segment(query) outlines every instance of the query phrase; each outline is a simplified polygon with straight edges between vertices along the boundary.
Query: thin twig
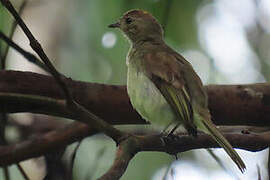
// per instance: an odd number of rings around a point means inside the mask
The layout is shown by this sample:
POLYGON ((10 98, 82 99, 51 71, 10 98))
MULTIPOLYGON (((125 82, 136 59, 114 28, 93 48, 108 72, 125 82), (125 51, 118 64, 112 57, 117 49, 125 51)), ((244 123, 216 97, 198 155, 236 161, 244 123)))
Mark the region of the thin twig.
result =
POLYGON ((70 104, 69 108, 72 112, 73 113, 77 114, 78 118, 80 121, 88 124, 93 127, 102 132, 113 139, 116 143, 117 145, 118 143, 119 145, 120 141, 124 140, 125 137, 128 136, 127 134, 113 127, 108 123, 94 114, 89 111, 84 107, 74 101, 74 105, 72 104, 70 104), (93 121, 89 122, 89 120, 90 119, 93 121))
MULTIPOLYGON (((6 48, 2 57, 2 69, 5 69, 6 65, 6 60, 9 49, 9 46, 6 46, 6 48)), ((10 31, 9 38, 10 39, 12 39, 17 26, 17 21, 13 21, 13 23, 10 31)), ((25 8, 28 1, 26 0, 24 0, 21 5, 18 11, 18 13, 20 16, 23 12, 25 8)))
POLYGON ((8 167, 3 167, 4 174, 5 180, 10 180, 9 170, 8 167))
POLYGON ((62 78, 62 75, 58 72, 50 61, 48 57, 45 53, 41 45, 36 39, 31 32, 24 22, 15 9, 9 0, 1 0, 2 3, 6 8, 13 16, 17 22, 19 26, 20 26, 27 37, 33 50, 38 54, 40 58, 45 64, 48 68, 49 68, 50 72, 58 83, 64 93, 68 104, 70 103, 72 104, 73 102, 72 97, 65 83, 62 78))
POLYGON ((0 39, 4 40, 8 45, 9 48, 10 46, 20 53, 22 55, 30 62, 36 65, 45 71, 49 73, 51 72, 49 70, 45 64, 40 61, 36 56, 29 52, 24 50, 25 49, 23 49, 13 41, 9 38, 2 32, 0 30, 0 39))
POLYGON ((71 156, 70 168, 69 172, 70 172, 69 178, 72 180, 73 178, 73 169, 75 160, 77 153, 78 150, 81 144, 82 140, 79 140, 74 150, 73 151, 73 152, 71 156))
POLYGON ((100 131, 104 133, 110 137, 117 143, 119 143, 125 135, 125 133, 124 133, 119 130, 118 130, 106 122, 89 111, 79 104, 74 101, 66 84, 63 78, 64 76, 59 73, 55 68, 48 58, 39 42, 37 41, 29 29, 21 18, 18 14, 13 6, 9 0, 1 0, 2 3, 8 10, 13 16, 19 25, 20 26, 30 42, 30 45, 34 51, 38 54, 41 59, 49 69, 53 77, 54 77, 58 84, 62 89, 64 93, 65 97, 67 103, 66 103, 70 111, 74 111, 79 117, 80 121, 87 123, 89 123, 89 119, 93 120, 90 124, 100 131))
POLYGON ((22 166, 18 163, 16 165, 18 169, 24 178, 26 180, 30 180, 30 179, 27 175, 22 166))

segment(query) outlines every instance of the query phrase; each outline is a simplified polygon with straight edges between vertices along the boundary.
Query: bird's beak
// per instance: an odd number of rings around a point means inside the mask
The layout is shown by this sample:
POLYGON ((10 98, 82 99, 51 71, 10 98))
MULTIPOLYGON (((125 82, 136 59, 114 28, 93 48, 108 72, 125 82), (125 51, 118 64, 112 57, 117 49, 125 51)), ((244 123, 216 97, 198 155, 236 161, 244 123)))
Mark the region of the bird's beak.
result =
POLYGON ((116 22, 116 23, 108 25, 109 28, 119 28, 120 27, 120 23, 118 22, 116 22))

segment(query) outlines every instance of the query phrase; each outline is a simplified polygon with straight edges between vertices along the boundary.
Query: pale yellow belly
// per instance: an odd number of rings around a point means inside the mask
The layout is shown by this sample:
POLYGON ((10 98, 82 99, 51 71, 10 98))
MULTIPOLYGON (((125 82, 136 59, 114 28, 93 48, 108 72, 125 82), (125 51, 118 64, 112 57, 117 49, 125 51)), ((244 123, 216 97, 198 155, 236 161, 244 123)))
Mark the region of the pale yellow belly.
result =
POLYGON ((163 96, 150 79, 141 72, 136 72, 136 70, 131 66, 130 65, 128 69, 128 73, 127 88, 129 97, 133 106, 137 111, 145 120, 150 121, 153 125, 158 125, 165 128, 166 127, 174 122, 177 122, 174 114, 171 108, 163 96))

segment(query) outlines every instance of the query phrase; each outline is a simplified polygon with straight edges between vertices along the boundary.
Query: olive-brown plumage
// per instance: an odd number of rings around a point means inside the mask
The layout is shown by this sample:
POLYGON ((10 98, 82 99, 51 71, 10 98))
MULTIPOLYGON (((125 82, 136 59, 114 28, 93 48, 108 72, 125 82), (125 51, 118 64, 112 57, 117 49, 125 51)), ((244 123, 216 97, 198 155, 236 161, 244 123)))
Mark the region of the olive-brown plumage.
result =
POLYGON ((206 92, 199 77, 194 70, 189 62, 182 56, 165 44, 163 37, 163 32, 162 28, 155 18, 147 12, 140 10, 131 10, 123 15, 117 23, 109 25, 109 27, 118 28, 127 36, 131 43, 131 47, 127 56, 128 75, 127 88, 130 99, 133 106, 143 118, 151 122, 152 124, 162 126, 163 128, 174 127, 178 127, 178 125, 183 125, 189 133, 195 136, 198 129, 212 136, 216 141, 227 153, 243 173, 245 165, 241 158, 211 121, 211 116, 208 109, 208 100, 206 92))

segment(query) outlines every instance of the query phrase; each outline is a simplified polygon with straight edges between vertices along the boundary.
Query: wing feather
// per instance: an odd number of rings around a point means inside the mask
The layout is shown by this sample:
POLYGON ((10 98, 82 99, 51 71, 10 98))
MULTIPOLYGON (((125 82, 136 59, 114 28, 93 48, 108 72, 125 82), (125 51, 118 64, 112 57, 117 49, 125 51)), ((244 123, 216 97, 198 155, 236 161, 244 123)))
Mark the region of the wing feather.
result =
POLYGON ((191 102, 191 98, 187 90, 187 89, 184 77, 182 73, 183 68, 181 64, 172 56, 162 52, 161 53, 147 54, 144 59, 145 66, 147 69, 148 75, 153 82, 160 91, 170 105, 174 112, 180 122, 179 123, 183 123, 188 132, 196 136, 196 127, 193 122, 193 112, 191 102))
POLYGON ((149 53, 145 55, 144 60, 146 71, 150 79, 152 80, 173 109, 176 115, 183 123, 185 127, 190 133, 195 132, 196 136, 196 129, 194 125, 193 118, 193 110, 196 117, 196 124, 200 129, 209 134, 213 137, 216 141, 227 153, 237 165, 242 172, 243 172, 245 168, 245 164, 237 153, 233 148, 229 142, 223 136, 218 130, 212 122, 211 117, 208 110, 207 103, 207 96, 206 92, 203 87, 202 83, 199 77, 195 72, 190 64, 180 55, 172 51, 169 53, 163 52, 149 53))

